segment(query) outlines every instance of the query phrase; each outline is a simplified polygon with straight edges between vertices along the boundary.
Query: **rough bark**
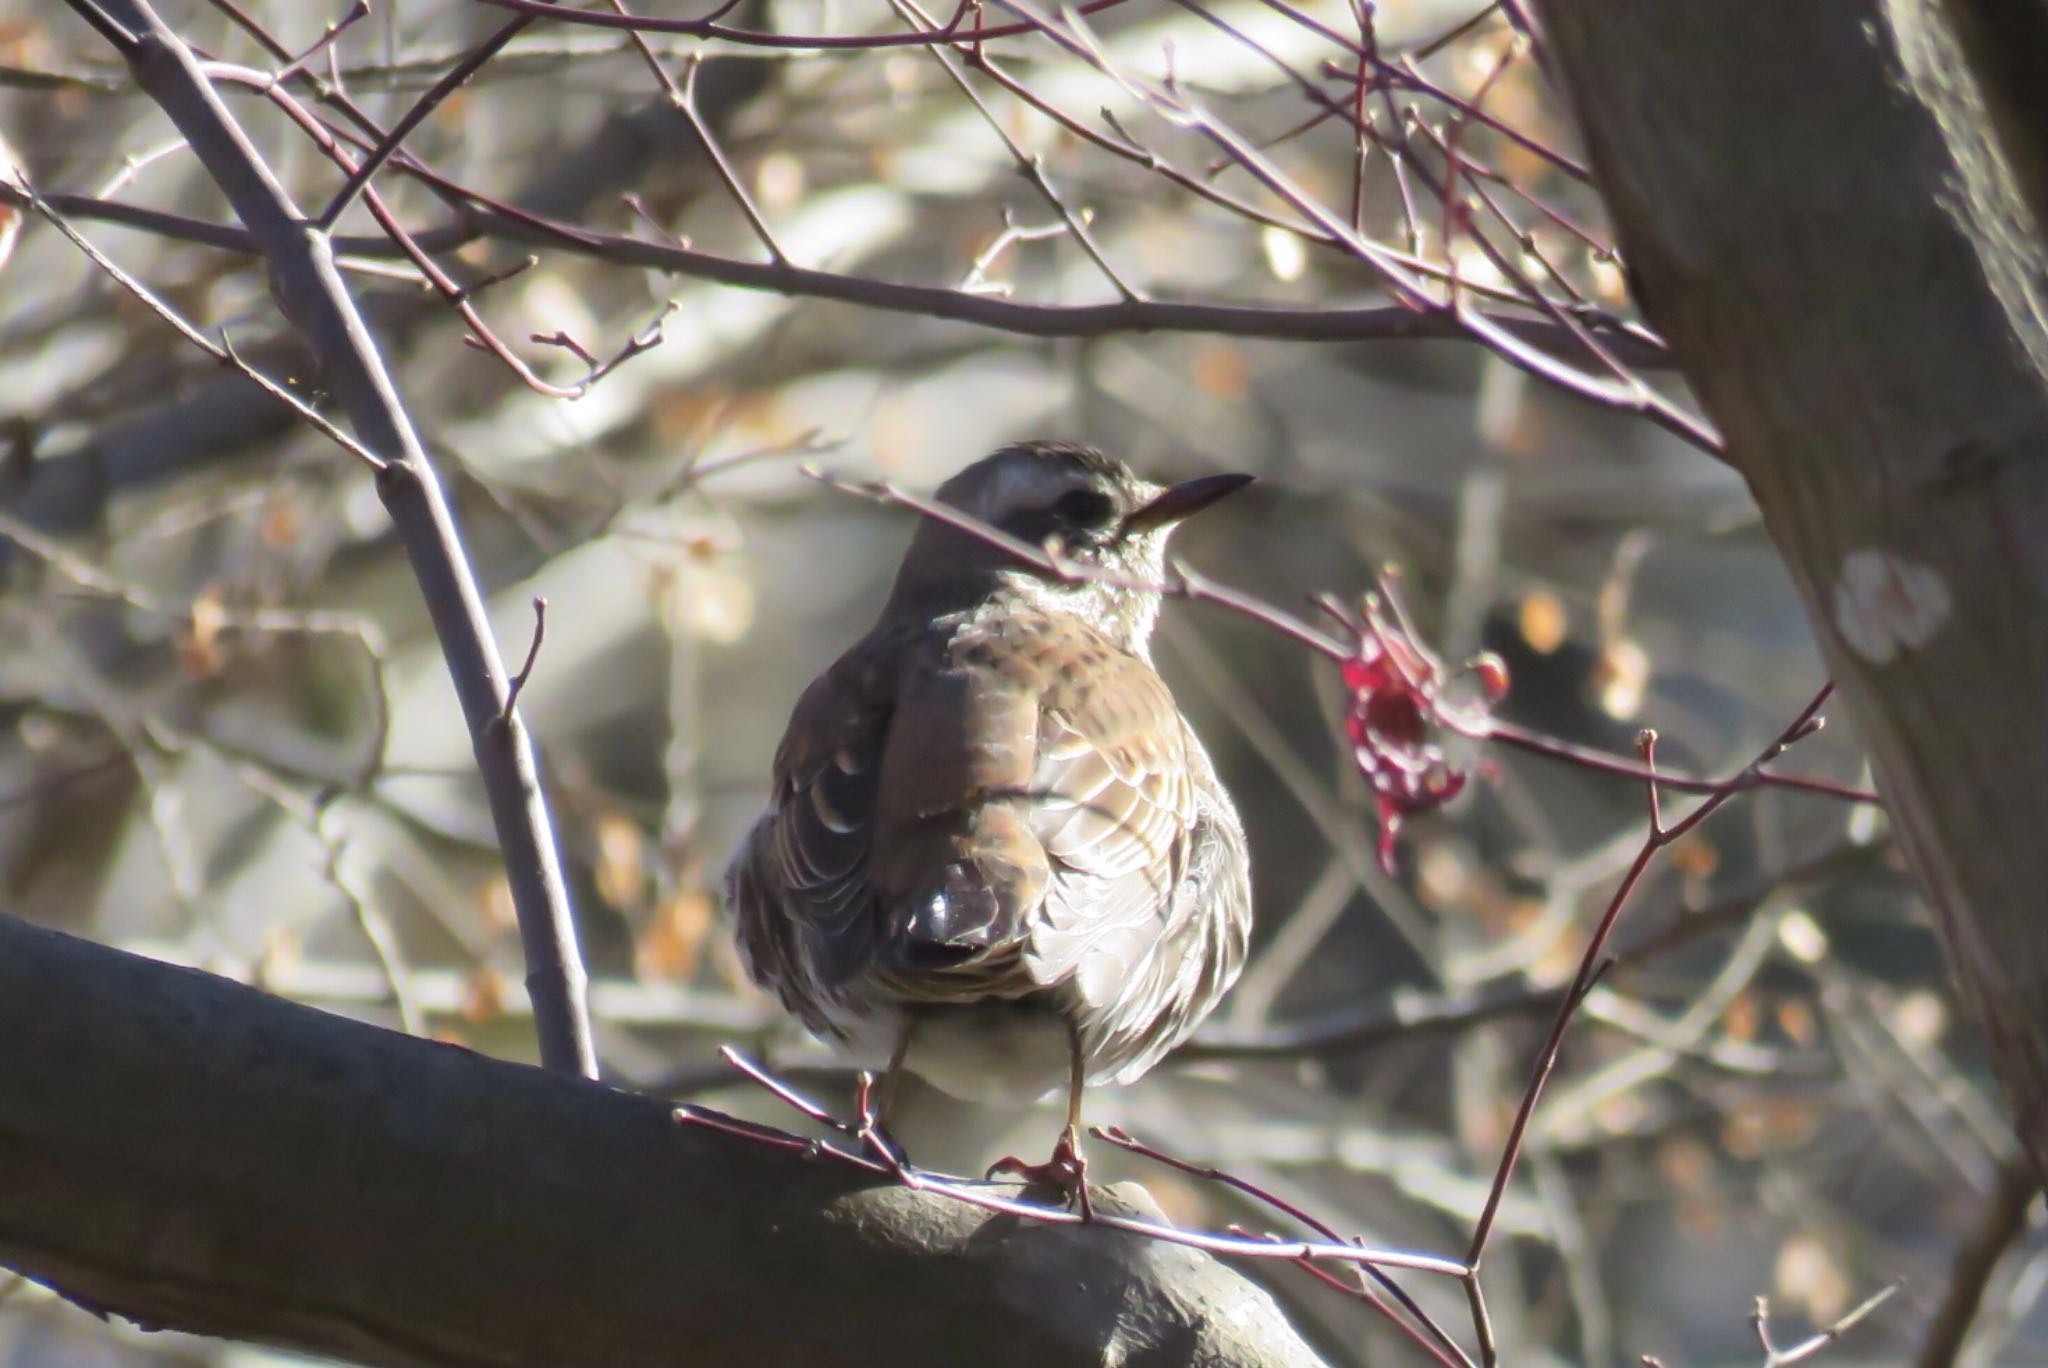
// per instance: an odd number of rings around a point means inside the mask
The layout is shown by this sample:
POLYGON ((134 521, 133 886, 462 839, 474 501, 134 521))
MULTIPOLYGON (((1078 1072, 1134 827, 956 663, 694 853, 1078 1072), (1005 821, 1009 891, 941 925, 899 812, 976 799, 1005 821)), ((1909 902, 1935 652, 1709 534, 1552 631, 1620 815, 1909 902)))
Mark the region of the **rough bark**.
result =
POLYGON ((2048 846, 2039 829, 2048 760, 2048 236, 2042 231, 2048 6, 2036 0, 1805 0, 1788 5, 1698 0, 1545 0, 1545 54, 1572 94, 1640 299, 1725 438, 1799 587, 1971 1005, 1985 1029, 2035 1163, 2048 1162, 2048 846))
POLYGON ((1203 1253, 1107 1230, 1018 1222, 674 1122, 665 1103, 320 1013, 202 973, 165 966, 0 916, 0 1261, 91 1305, 152 1325, 275 1343, 361 1361, 399 1365, 832 1365, 1309 1365, 1318 1362, 1263 1292, 1203 1253))

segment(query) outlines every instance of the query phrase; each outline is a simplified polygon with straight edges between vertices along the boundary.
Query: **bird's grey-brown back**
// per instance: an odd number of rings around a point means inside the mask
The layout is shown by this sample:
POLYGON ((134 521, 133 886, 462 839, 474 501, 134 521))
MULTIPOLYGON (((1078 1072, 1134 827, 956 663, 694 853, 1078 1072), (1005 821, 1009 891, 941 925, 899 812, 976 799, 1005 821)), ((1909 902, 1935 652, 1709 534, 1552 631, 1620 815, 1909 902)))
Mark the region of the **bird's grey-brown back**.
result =
POLYGON ((1235 484, 1151 485, 1090 448, 1033 442, 976 462, 940 488, 939 499, 1034 545, 1054 540, 1064 555, 1105 572, 1108 581, 1044 577, 972 533, 927 519, 916 533, 879 622, 803 694, 778 754, 770 807, 735 857, 728 883, 747 967, 816 1033, 837 1038, 879 1063, 920 1023, 907 1066, 953 1093, 1037 1095, 1064 1079, 1069 1028, 1091 1079, 1136 1076, 1204 1018, 1241 967, 1250 915, 1245 849, 1235 811, 1147 653, 1158 597, 1130 586, 1159 579, 1171 523, 1235 484))

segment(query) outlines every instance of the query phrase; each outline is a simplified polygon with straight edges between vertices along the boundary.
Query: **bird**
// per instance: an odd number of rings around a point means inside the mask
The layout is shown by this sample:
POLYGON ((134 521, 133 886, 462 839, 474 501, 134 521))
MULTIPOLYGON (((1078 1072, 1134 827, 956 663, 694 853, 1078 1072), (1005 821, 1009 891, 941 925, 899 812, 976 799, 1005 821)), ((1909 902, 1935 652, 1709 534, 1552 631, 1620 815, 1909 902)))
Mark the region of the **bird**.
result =
POLYGON ((1159 486, 1089 445, 1040 439, 1005 446, 940 485, 934 499, 965 519, 924 518, 915 532, 875 625, 802 692, 774 758, 770 802, 732 856, 726 888, 742 964, 813 1034, 855 1060, 887 1060, 877 1093, 881 1126, 904 1071, 967 1101, 1031 1101, 1067 1089, 1066 1125, 1047 1165, 1007 1159, 992 1168, 1059 1183, 1089 1213, 1080 1135, 1084 1089, 1143 1076, 1206 1018, 1236 979, 1246 956, 1252 909, 1246 836, 1228 791, 1150 657, 1170 534, 1184 520, 1252 481, 1249 475, 1212 475, 1159 486), (966 520, 1053 553, 1060 572, 1027 561, 966 520))

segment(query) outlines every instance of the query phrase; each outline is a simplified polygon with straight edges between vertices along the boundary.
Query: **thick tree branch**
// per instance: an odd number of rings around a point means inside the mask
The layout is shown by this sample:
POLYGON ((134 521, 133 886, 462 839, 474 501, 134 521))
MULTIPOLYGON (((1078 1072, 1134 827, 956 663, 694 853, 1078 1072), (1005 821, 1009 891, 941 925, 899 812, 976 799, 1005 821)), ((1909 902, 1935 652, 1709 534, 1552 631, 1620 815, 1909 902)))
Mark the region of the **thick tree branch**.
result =
POLYGON ((378 350, 337 269, 330 236, 300 213, 201 70, 195 56, 143 0, 72 0, 72 7, 112 41, 140 85, 166 112, 227 198, 268 261, 273 294, 318 358, 362 443, 385 462, 376 487, 401 536, 440 641, 481 769, 522 934, 543 1060, 551 1067, 594 1077, 596 1068, 584 1000, 586 984, 548 810, 539 786, 533 748, 516 711, 507 711, 507 675, 450 510, 378 350))
MULTIPOLYGON (((327 1015, 199 972, 167 966, 0 917, 0 1261, 91 1305, 152 1325, 272 1342, 381 1364, 428 1365, 740 1364, 874 1366, 906 1363, 1308 1365, 1318 1362, 1262 1292, 1206 1254, 1102 1229, 1022 1223, 697 1128, 676 1126, 666 1104, 327 1015)), ((1116 1188, 1097 1202, 1150 1204, 1139 1189, 1116 1188)))
MULTIPOLYGON (((2041 793, 2048 790, 2048 632, 2048 226, 2042 223, 2041 132, 2016 112, 2039 105, 2039 70, 2017 89, 2009 62, 1985 60, 1988 5, 1966 0, 1807 0, 1795 6, 1733 6, 1707 1, 1546 3, 1548 55, 1570 88, 1642 302, 1721 430, 1800 589, 1972 1006, 1988 1034, 2035 1162, 2048 1166, 2048 843, 2040 838, 2041 793)), ((2005 6, 2025 49, 2038 47, 2045 11, 2037 1, 2005 6)))
POLYGON ((1929 1323, 1916 1360, 1920 1368, 1948 1368, 1958 1362, 1980 1310, 1986 1290, 2003 1257, 2026 1232, 2029 1210, 2041 1187, 2032 1164, 2024 1157, 2017 1157, 2003 1166, 1987 1203, 1979 1229, 1958 1247, 1940 1304, 1929 1323))

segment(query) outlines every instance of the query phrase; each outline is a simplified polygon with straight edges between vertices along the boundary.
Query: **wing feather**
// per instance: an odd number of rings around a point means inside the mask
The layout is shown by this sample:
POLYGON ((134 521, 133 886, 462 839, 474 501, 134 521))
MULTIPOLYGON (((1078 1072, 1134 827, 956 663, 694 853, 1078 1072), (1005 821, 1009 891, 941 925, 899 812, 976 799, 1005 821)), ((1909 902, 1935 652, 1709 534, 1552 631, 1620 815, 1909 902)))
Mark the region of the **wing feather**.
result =
POLYGON ((1151 972, 1166 930, 1193 817, 1183 725, 1168 689, 1147 661, 1116 649, 1080 623, 1052 628, 1045 654, 1088 660, 1087 670, 1049 670, 1042 695, 1041 762, 1032 780, 1036 791, 1070 800, 1066 807, 1048 806, 1039 813, 1036 829, 1054 872, 1034 922, 1027 959, 1034 982, 1066 987, 1090 1016, 1125 998, 1134 980, 1151 972))
POLYGON ((770 804, 736 853, 728 872, 728 902, 742 956, 753 979, 771 989, 814 1032, 844 1034, 830 1010, 872 956, 877 922, 868 870, 881 763, 893 711, 895 681, 890 644, 870 637, 852 649, 814 682, 799 700, 776 756, 770 804))

